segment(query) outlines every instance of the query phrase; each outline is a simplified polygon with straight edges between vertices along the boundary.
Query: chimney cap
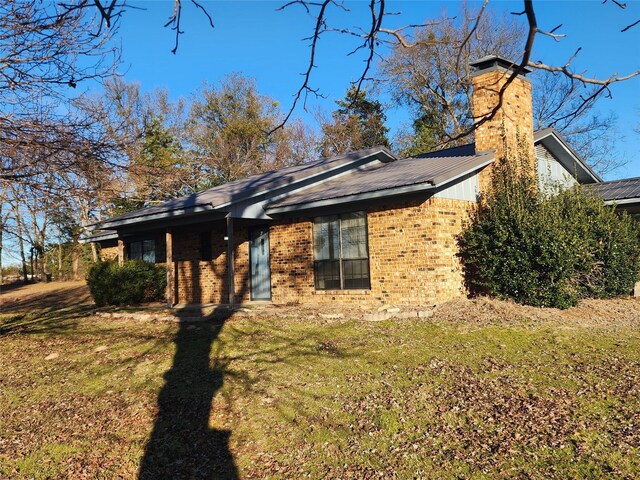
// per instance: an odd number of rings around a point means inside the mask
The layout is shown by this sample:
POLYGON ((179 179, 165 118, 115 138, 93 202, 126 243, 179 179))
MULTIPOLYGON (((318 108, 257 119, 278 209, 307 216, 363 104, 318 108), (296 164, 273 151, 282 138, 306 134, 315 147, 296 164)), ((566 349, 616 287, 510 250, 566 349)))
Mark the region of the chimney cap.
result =
MULTIPOLYGON (((474 76, 494 70, 509 71, 514 71, 519 65, 516 63, 496 55, 488 55, 477 60, 473 61, 469 64, 473 71, 472 77, 474 76)), ((524 67, 522 70, 521 75, 525 75, 531 72, 530 68, 524 67)))

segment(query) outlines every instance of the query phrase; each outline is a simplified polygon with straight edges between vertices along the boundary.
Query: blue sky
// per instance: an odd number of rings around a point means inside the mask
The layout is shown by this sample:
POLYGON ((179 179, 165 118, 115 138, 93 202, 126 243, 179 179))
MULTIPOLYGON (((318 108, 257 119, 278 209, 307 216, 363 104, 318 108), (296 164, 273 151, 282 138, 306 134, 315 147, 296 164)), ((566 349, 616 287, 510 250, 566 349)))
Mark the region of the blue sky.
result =
MULTIPOLYGON (((144 91, 165 86, 173 97, 190 96, 204 80, 214 84, 231 72, 237 71, 256 78, 260 92, 277 100, 287 110, 301 81, 300 73, 306 69, 309 55, 308 41, 302 40, 311 34, 315 20, 296 4, 283 11, 275 10, 285 2, 262 1, 202 1, 216 24, 212 30, 206 18, 186 0, 182 23, 183 31, 177 56, 171 53, 174 40, 173 32, 163 26, 172 11, 173 0, 157 1, 131 2, 146 10, 129 10, 122 20, 119 33, 122 44, 124 65, 121 69, 126 80, 140 83, 144 91)), ((625 74, 640 69, 640 26, 621 34, 622 27, 640 18, 640 1, 627 1, 626 11, 617 7, 610 1, 603 5, 601 1, 536 1, 535 5, 540 28, 550 29, 561 23, 561 32, 568 35, 559 42, 540 36, 536 42, 534 60, 563 65, 579 46, 583 49, 573 64, 576 70, 591 76, 605 77, 613 73, 625 74)), ((357 78, 363 65, 363 56, 347 56, 355 45, 353 38, 330 32, 322 38, 312 82, 327 98, 310 100, 309 108, 335 109, 334 100, 342 98, 351 80, 357 78)), ((640 124, 640 77, 612 87, 613 100, 602 99, 597 107, 604 114, 613 111, 618 116, 621 139, 614 155, 623 155, 630 163, 614 173, 613 177, 640 176, 640 136, 632 130, 640 124)), ((388 2, 387 10, 401 14, 389 17, 388 26, 398 26, 440 16, 445 10, 454 15, 458 10, 460 2, 425 1, 397 2, 388 2)), ((368 1, 345 2, 351 12, 343 12, 335 8, 328 13, 337 26, 355 28, 366 25, 368 18, 368 1)), ((492 1, 488 7, 499 14, 509 15, 510 11, 522 10, 522 2, 492 1)), ((409 119, 406 112, 391 107, 387 113, 392 132, 409 119)), ((296 114, 309 122, 313 121, 313 115, 298 107, 296 114)))

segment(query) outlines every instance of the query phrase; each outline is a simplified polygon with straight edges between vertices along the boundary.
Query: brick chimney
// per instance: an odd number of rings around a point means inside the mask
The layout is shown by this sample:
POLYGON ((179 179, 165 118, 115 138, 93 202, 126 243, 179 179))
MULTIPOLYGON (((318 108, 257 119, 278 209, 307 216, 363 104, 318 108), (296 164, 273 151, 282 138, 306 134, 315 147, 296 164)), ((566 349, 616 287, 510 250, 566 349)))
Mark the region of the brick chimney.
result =
MULTIPOLYGON (((518 148, 525 147, 527 156, 531 161, 531 173, 535 175, 535 158, 533 140, 532 90, 530 81, 524 76, 531 71, 526 69, 509 84, 503 94, 502 103, 493 118, 483 122, 482 121, 498 104, 500 91, 513 73, 515 66, 511 61, 491 55, 471 63, 473 92, 472 101, 472 109, 474 120, 478 125, 475 131, 475 145, 476 153, 491 150, 496 150, 496 162, 503 160, 506 155, 515 155, 518 148)), ((491 165, 480 173, 480 189, 485 192, 490 180, 491 165)))

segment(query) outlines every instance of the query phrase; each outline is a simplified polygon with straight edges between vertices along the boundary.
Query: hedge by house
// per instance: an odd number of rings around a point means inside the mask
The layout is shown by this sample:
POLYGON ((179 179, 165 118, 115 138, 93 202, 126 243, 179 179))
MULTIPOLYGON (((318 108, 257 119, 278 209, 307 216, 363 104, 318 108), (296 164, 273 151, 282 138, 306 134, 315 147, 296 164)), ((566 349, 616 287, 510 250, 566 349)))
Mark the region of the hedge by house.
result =
POLYGON ((637 221, 625 213, 617 214, 613 206, 606 206, 601 199, 579 186, 566 190, 558 189, 552 192, 541 192, 522 158, 512 158, 495 166, 490 192, 481 202, 469 225, 459 238, 460 254, 463 264, 466 284, 472 294, 487 294, 530 305, 565 308, 575 305, 581 298, 603 298, 629 294, 639 277, 640 263, 640 232, 637 221))
POLYGON ((129 260, 120 265, 115 261, 100 262, 91 267, 88 273, 87 281, 90 292, 98 306, 111 305, 126 305, 163 300, 166 284, 166 273, 165 269, 148 262, 137 260, 129 260))

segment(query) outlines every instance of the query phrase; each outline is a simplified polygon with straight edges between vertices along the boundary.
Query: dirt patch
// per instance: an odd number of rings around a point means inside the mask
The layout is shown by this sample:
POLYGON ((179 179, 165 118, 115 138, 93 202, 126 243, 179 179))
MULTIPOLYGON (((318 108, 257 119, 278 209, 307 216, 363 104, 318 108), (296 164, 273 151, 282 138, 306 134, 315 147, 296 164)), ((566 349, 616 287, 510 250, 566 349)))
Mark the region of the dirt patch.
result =
POLYGON ((19 313, 34 310, 46 309, 53 310, 72 306, 89 305, 93 303, 85 280, 77 281, 40 283, 10 287, 3 287, 0 291, 0 313, 19 313))
POLYGON ((640 326, 640 301, 632 298, 620 298, 604 300, 583 300, 578 306, 563 310, 552 308, 544 308, 519 305, 513 302, 493 299, 483 297, 475 299, 461 299, 448 302, 435 307, 434 320, 459 323, 492 324, 500 325, 532 322, 537 323, 551 323, 555 325, 576 326, 587 326, 607 328, 619 327, 640 326))
MULTIPOLYGON (((474 299, 458 299, 435 306, 388 306, 384 309, 363 305, 358 306, 334 304, 276 305, 267 304, 242 306, 232 317, 237 318, 253 317, 257 319, 278 318, 322 324, 342 323, 348 321, 362 321, 372 314, 381 315, 389 313, 383 320, 400 321, 411 319, 424 319, 428 321, 454 323, 464 325, 505 325, 535 323, 551 323, 557 326, 576 327, 620 328, 640 326, 640 301, 630 297, 605 300, 584 300, 578 306, 565 310, 518 305, 513 302, 482 297, 474 299), (428 316, 419 313, 429 312, 428 316)), ((0 313, 25 313, 29 311, 53 311, 64 308, 94 305, 85 281, 40 283, 0 290, 0 313)), ((212 307, 193 310, 164 310, 159 303, 156 308, 139 310, 135 315, 131 309, 109 309, 120 313, 109 313, 109 315, 138 317, 142 320, 159 318, 182 319, 183 314, 189 317, 209 317, 216 309, 212 307)))
POLYGON ((319 324, 342 323, 352 321, 373 321, 370 317, 377 316, 376 321, 396 321, 417 320, 457 324, 462 326, 513 325, 532 325, 549 324, 566 328, 587 327, 610 329, 633 327, 640 327, 640 301, 633 298, 620 298, 605 300, 585 300, 575 307, 565 310, 519 305, 513 302, 482 297, 474 299, 457 299, 439 305, 409 306, 398 305, 381 310, 370 306, 356 306, 312 304, 289 306, 265 305, 241 308, 234 314, 233 318, 253 317, 257 319, 265 319, 272 317, 319 324))

